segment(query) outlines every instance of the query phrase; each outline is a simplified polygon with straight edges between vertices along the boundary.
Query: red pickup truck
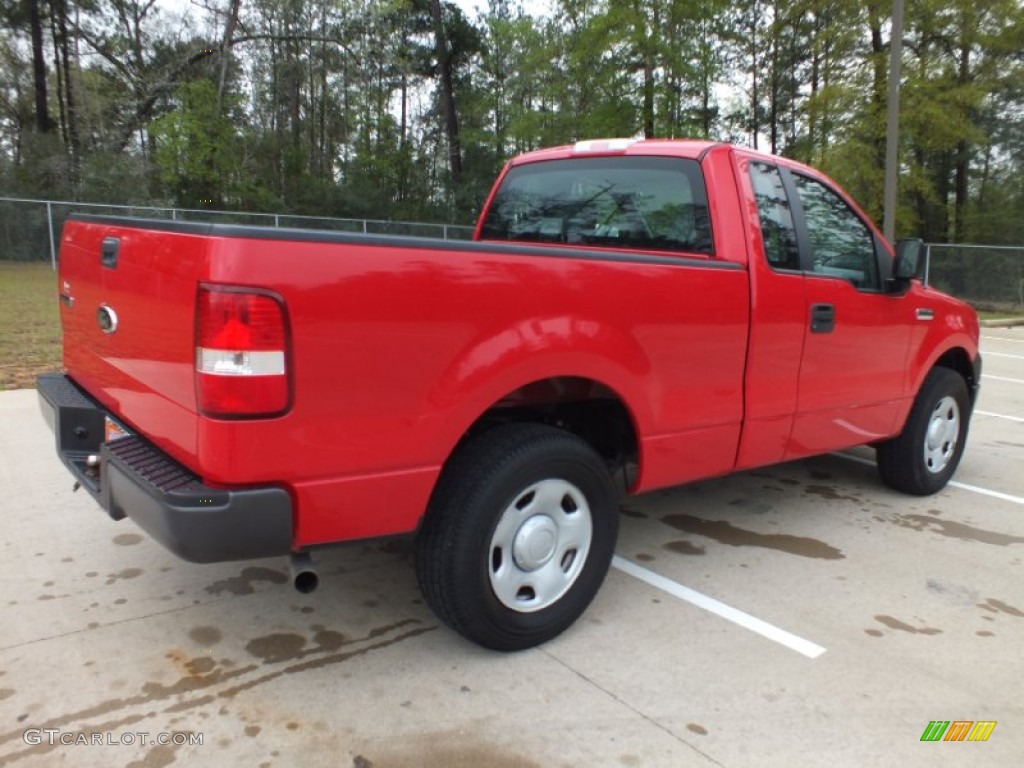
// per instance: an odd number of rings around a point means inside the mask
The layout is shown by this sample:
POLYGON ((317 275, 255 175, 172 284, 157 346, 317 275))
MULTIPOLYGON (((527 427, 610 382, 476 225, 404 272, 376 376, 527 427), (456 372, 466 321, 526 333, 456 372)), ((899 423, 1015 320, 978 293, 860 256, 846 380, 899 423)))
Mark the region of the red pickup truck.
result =
POLYGON ((803 165, 731 146, 705 142, 608 140, 529 153, 510 161, 495 184, 471 243, 215 224, 73 216, 62 232, 59 273, 65 372, 39 378, 40 401, 66 466, 113 519, 128 517, 182 558, 203 563, 291 554, 296 587, 306 591, 317 585, 307 552, 320 544, 415 532, 418 581, 430 606, 449 625, 478 644, 504 650, 530 647, 562 632, 586 609, 608 570, 616 539, 618 497, 862 444, 875 445, 882 481, 915 495, 942 489, 959 462, 980 377, 977 316, 970 307, 921 284, 919 241, 901 242, 895 255, 863 212, 828 178, 803 165))

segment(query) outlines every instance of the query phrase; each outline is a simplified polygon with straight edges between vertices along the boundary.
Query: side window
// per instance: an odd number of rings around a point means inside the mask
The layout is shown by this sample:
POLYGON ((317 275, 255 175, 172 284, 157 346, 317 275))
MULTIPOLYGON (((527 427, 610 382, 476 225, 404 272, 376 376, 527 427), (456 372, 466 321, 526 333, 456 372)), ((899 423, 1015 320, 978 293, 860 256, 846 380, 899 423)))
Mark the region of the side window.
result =
POLYGON ((758 210, 765 253, 769 264, 775 269, 800 270, 800 262, 796 234, 790 207, 778 169, 774 166, 753 161, 750 165, 751 179, 758 210))
POLYGON ((837 194, 817 181, 798 174, 793 174, 793 179, 800 197, 809 237, 813 273, 849 280, 858 288, 875 289, 879 287, 878 263, 876 258, 874 239, 870 230, 837 194))

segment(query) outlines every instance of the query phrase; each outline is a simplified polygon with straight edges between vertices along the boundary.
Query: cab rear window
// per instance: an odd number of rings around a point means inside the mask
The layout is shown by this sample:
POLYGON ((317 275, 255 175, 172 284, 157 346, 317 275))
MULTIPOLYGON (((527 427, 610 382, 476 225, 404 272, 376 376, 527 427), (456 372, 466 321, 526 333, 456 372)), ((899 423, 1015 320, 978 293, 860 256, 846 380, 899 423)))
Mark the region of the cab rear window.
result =
POLYGON ((520 242, 553 243, 681 252, 711 255, 713 250, 706 190, 698 162, 675 157, 618 157, 584 158, 533 163, 510 168, 495 196, 483 224, 482 239, 520 242))

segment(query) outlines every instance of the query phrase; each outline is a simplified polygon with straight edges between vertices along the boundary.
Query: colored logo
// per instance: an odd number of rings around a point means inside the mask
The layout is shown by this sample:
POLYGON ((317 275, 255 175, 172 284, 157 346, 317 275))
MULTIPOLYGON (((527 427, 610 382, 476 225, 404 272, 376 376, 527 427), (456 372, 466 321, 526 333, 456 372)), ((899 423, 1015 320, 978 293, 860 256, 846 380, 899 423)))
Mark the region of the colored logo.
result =
POLYGON ((996 726, 997 721, 930 721, 921 737, 920 741, 987 741, 996 726))

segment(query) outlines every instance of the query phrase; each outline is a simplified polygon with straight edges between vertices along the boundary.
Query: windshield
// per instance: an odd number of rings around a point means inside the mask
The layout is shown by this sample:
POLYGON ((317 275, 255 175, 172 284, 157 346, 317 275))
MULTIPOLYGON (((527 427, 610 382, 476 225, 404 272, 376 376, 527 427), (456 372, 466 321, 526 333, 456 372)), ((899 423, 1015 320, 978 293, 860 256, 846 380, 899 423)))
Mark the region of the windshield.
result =
POLYGON ((712 243, 706 193, 702 174, 697 161, 677 158, 630 156, 574 159, 540 162, 513 167, 505 177, 486 215, 481 239, 526 242, 558 243, 712 254, 712 243))

